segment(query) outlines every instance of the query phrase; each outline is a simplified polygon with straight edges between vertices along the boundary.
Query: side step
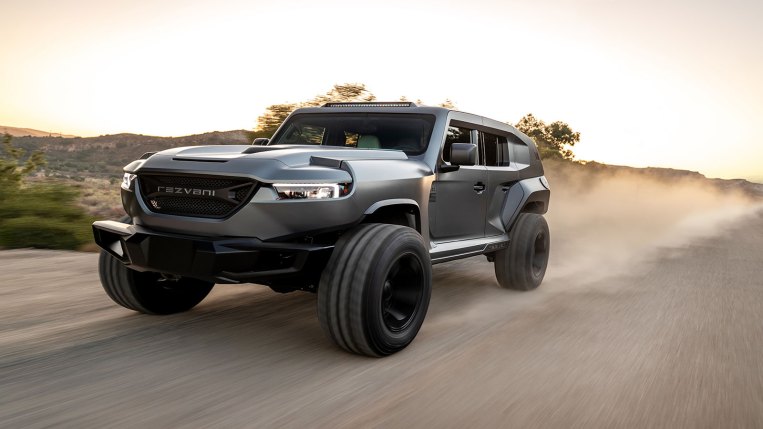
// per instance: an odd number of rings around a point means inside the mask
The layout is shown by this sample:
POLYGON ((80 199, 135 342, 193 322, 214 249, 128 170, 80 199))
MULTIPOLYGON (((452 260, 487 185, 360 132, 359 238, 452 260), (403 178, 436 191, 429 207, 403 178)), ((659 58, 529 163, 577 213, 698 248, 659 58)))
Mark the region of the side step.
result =
POLYGON ((478 255, 493 252, 508 247, 510 241, 507 235, 489 237, 474 239, 435 243, 434 242, 430 254, 432 265, 436 264, 478 255))

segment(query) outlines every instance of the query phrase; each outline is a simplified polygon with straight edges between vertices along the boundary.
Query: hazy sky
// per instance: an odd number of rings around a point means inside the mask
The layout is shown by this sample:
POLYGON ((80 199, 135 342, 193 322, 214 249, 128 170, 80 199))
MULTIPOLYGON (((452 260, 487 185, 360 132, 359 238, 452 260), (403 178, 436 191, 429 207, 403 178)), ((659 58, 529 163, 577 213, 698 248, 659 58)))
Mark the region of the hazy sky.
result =
POLYGON ((0 13, 0 124, 87 136, 120 132, 172 135, 253 127, 265 105, 304 100, 328 90, 334 83, 362 82, 382 100, 404 96, 434 104, 450 97, 460 109, 513 123, 528 111, 545 120, 564 120, 583 134, 576 152, 579 158, 637 166, 664 166, 698 170, 710 176, 763 178, 763 0, 607 1, 603 0, 465 1, 400 1, 370 2, 331 0, 311 1, 39 0, 1 0, 0 13))

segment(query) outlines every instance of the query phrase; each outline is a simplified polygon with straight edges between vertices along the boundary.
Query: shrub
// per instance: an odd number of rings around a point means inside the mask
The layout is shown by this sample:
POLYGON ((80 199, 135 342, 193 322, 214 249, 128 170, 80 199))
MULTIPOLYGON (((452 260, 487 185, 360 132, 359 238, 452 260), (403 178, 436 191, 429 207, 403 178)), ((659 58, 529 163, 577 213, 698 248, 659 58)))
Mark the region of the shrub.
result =
POLYGON ((91 240, 90 224, 82 222, 69 222, 61 220, 34 216, 27 216, 0 221, 0 246, 7 248, 17 248, 28 247, 58 249, 76 249, 91 240))
POLYGON ((0 206, 0 247, 9 248, 30 247, 60 249, 75 249, 91 240, 91 229, 90 225, 92 221, 76 203, 78 193, 76 189, 66 185, 35 184, 21 189, 5 198, 0 206))
POLYGON ((82 208, 76 205, 78 190, 69 186, 53 183, 42 183, 26 186, 23 178, 45 163, 41 152, 34 153, 24 162, 20 161, 25 152, 13 146, 9 135, 3 137, 0 155, 0 247, 8 248, 31 247, 59 249, 76 249, 91 240, 91 221, 82 208))

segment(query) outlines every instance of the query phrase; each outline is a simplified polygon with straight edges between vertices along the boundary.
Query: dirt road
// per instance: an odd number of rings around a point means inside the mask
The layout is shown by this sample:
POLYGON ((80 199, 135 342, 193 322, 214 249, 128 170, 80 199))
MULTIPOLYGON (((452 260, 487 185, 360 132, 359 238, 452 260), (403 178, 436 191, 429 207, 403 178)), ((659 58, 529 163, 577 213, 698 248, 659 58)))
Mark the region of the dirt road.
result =
POLYGON ((684 188, 680 202, 674 189, 661 197, 640 182, 612 208, 612 191, 561 192, 549 217, 553 237, 551 262, 545 283, 537 291, 522 293, 497 289, 491 264, 481 257, 435 266, 433 296, 427 319, 416 341, 405 351, 384 359, 359 358, 336 349, 321 333, 315 311, 315 296, 307 293, 277 294, 258 286, 218 286, 202 304, 188 313, 163 317, 140 315, 116 306, 103 294, 96 276, 96 254, 31 250, 0 251, 0 428, 73 427, 539 427, 659 427, 674 428, 763 427, 763 214, 759 206, 694 195, 684 188))

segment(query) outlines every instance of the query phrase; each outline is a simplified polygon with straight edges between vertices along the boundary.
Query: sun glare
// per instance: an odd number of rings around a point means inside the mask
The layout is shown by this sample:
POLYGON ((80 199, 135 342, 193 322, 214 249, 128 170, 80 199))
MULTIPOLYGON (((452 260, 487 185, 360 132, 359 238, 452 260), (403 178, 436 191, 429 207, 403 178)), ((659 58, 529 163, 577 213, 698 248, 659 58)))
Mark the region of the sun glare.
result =
MULTIPOLYGON (((608 21, 624 19, 619 11, 545 1, 537 7, 478 2, 468 8, 456 2, 391 2, 367 6, 352 2, 289 2, 161 3, 138 2, 105 4, 81 1, 61 12, 19 2, 9 8, 11 25, 0 29, 4 41, 0 53, 14 65, 0 71, 1 125, 30 127, 85 136, 121 132, 172 135, 254 127, 257 116, 270 104, 305 100, 330 88, 334 83, 363 82, 380 99, 393 100, 403 96, 435 104, 450 98, 462 109, 511 122, 530 112, 546 120, 564 120, 583 134, 576 152, 579 158, 622 164, 670 166, 699 170, 713 176, 763 175, 759 165, 763 155, 755 119, 762 114, 760 81, 749 82, 750 71, 739 72, 740 82, 726 80, 727 69, 688 69, 707 60, 638 45, 640 33, 626 18, 621 33, 608 21), (602 21, 602 14, 613 13, 614 19, 602 21)), ((654 23, 644 40, 651 43, 663 30, 654 23)), ((761 70, 760 52, 750 58, 752 70, 761 70)), ((722 53, 723 47, 709 47, 711 53, 722 53)), ((685 36, 670 29, 675 40, 685 36)))

